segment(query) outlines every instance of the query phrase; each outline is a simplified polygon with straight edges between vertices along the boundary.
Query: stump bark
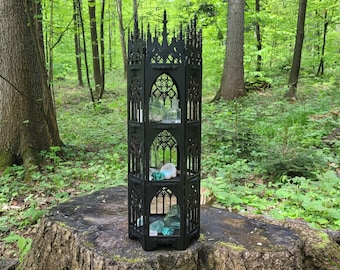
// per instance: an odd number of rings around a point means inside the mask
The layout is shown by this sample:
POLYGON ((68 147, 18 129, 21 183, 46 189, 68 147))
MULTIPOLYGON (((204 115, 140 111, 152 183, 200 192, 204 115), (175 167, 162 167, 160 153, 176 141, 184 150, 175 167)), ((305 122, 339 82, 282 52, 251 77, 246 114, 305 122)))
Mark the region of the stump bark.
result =
POLYGON ((89 195, 73 199, 50 210, 41 223, 31 249, 20 267, 21 269, 42 270, 57 269, 82 270, 93 269, 97 270, 126 269, 186 269, 230 269, 234 270, 265 269, 339 269, 340 250, 338 245, 319 233, 313 230, 306 225, 299 225, 297 229, 284 223, 262 219, 249 218, 229 212, 223 209, 203 206, 201 210, 201 235, 199 240, 183 251, 179 251, 171 249, 159 249, 155 251, 144 251, 139 242, 128 238, 127 223, 127 187, 116 187, 95 192, 89 195))

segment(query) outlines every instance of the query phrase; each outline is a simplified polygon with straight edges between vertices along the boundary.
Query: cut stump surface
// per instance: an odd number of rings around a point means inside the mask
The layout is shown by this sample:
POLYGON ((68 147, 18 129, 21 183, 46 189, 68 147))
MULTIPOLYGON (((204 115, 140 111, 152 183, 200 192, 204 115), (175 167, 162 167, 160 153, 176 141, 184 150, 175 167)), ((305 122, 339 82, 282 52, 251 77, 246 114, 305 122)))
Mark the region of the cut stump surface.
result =
MULTIPOLYGON (((144 251, 139 242, 128 238, 127 188, 122 186, 98 191, 85 196, 76 198, 51 209, 41 222, 31 249, 20 268, 35 270, 54 270, 119 269, 234 269, 240 270, 259 269, 340 269, 338 268, 329 268, 338 263, 332 258, 327 258, 327 262, 332 262, 326 267, 319 261, 315 266, 313 257, 307 256, 305 248, 306 240, 298 234, 296 230, 290 229, 285 226, 274 225, 262 220, 252 219, 220 209, 206 206, 201 207, 201 238, 184 251, 170 250, 165 248, 152 251, 144 251)), ((336 258, 338 250, 335 243, 332 247, 336 258)))

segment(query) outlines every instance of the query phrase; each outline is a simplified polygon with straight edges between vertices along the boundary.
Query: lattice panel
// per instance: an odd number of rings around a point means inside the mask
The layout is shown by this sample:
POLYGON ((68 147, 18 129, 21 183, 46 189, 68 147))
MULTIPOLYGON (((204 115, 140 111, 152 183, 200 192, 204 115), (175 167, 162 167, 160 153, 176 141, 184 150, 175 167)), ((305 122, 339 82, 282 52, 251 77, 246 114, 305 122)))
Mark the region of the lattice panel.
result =
POLYGON ((190 138, 188 142, 188 148, 187 165, 187 169, 190 176, 196 176, 200 174, 200 151, 201 153, 200 141, 198 137, 192 137, 194 138, 190 138))
POLYGON ((131 135, 130 142, 129 161, 129 174, 134 176, 137 177, 141 177, 143 173, 142 148, 142 144, 139 136, 136 132, 131 135))
POLYGON ((187 117, 189 121, 200 121, 201 113, 201 85, 198 81, 196 74, 195 73, 190 77, 189 81, 188 96, 187 113, 187 117))
POLYGON ((152 86, 151 93, 151 97, 156 98, 163 101, 163 105, 167 104, 167 100, 171 101, 174 99, 178 99, 178 90, 176 85, 174 81, 171 76, 165 73, 162 73, 161 75, 157 77, 157 78, 152 86))
POLYGON ((142 114, 141 116, 142 108, 142 86, 140 78, 138 74, 134 73, 133 74, 129 87, 128 95, 129 105, 129 114, 130 120, 137 121, 141 121, 142 119, 141 120, 142 114))
POLYGON ((158 134, 153 143, 150 151, 151 151, 150 155, 151 159, 151 167, 158 168, 167 163, 172 163, 177 164, 177 155, 178 157, 177 148, 177 142, 176 140, 169 131, 165 130, 164 130, 158 134))
POLYGON ((187 222, 188 226, 187 227, 187 232, 189 232, 199 226, 199 211, 200 203, 199 199, 200 199, 199 193, 198 186, 194 184, 192 184, 188 192, 189 192, 188 196, 187 197, 187 203, 186 207, 187 211, 187 222))
POLYGON ((177 204, 177 198, 174 194, 173 191, 166 187, 162 187, 154 196, 150 205, 150 214, 157 214, 164 215, 169 212, 169 211, 171 207, 172 206, 177 204))
POLYGON ((142 231, 142 227, 145 223, 143 210, 142 206, 143 202, 143 197, 137 185, 133 185, 131 191, 129 200, 130 206, 130 219, 129 219, 132 224, 131 224, 136 230, 141 231, 142 231))

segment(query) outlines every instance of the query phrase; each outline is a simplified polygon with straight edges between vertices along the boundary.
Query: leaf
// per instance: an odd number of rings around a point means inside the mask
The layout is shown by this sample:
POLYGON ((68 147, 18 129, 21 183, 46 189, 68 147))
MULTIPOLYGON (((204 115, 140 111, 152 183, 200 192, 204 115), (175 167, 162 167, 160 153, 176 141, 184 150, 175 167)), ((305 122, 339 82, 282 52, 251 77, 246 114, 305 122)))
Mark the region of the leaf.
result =
POLYGON ((318 223, 322 225, 325 225, 329 223, 329 221, 327 219, 323 218, 319 218, 315 221, 318 223))
POLYGON ((21 236, 17 234, 13 233, 11 233, 6 237, 2 238, 2 240, 8 243, 10 243, 17 242, 21 236))
POLYGON ((292 192, 286 189, 281 188, 279 189, 275 192, 275 194, 278 198, 283 199, 291 197, 292 194, 290 193, 292 192))

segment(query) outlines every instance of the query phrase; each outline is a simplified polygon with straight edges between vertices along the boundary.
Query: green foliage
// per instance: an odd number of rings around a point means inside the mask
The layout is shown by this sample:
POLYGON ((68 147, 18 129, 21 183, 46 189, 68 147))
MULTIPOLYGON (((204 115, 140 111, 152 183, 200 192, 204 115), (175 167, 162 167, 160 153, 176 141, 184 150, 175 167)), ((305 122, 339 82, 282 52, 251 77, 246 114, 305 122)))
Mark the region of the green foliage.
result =
POLYGON ((41 156, 43 163, 40 171, 33 171, 30 182, 24 181, 25 173, 23 166, 14 166, 7 168, 0 176, 1 191, 0 196, 0 239, 8 244, 6 255, 11 253, 15 254, 14 247, 9 243, 16 243, 20 258, 26 254, 30 247, 31 239, 23 232, 28 231, 34 234, 34 228, 46 211, 50 207, 76 196, 107 187, 126 184, 126 155, 127 151, 126 138, 126 115, 125 108, 126 98, 120 93, 125 93, 125 82, 120 82, 120 88, 106 93, 108 97, 95 107, 84 97, 84 89, 77 89, 65 88, 56 94, 56 101, 60 134, 65 146, 61 147, 52 147, 47 151, 42 151, 41 156))
POLYGON ((207 170, 216 170, 216 165, 220 168, 220 161, 226 164, 230 164, 234 162, 238 159, 245 159, 249 160, 254 158, 253 153, 257 146, 258 140, 257 134, 250 128, 250 123, 253 119, 253 111, 246 107, 239 101, 223 102, 223 101, 216 104, 210 103, 205 106, 206 116, 204 119, 203 132, 205 135, 202 139, 202 144, 205 150, 208 154, 209 163, 207 164, 207 170))
POLYGON ((279 180, 282 176, 289 177, 305 177, 311 179, 315 179, 314 171, 327 167, 327 164, 325 160, 323 160, 323 156, 318 156, 318 153, 313 149, 303 150, 297 149, 283 155, 279 151, 275 152, 276 148, 272 153, 270 150, 262 155, 263 160, 261 163, 262 167, 273 180, 279 180))
POLYGON ((202 144, 203 148, 203 178, 202 185, 210 189, 216 197, 218 202, 233 211, 237 211, 241 213, 263 214, 270 215, 276 218, 302 218, 316 226, 339 229, 339 176, 335 172, 339 167, 339 134, 335 132, 339 126, 339 118, 331 111, 339 111, 340 98, 336 86, 328 85, 328 88, 321 89, 319 84, 313 85, 309 84, 307 89, 298 101, 292 104, 280 100, 281 92, 253 93, 247 97, 231 102, 222 102, 205 104, 203 109, 204 115, 202 144))
POLYGON ((243 183, 236 182, 231 178, 222 177, 208 178, 203 181, 202 185, 211 189, 219 202, 232 210, 242 213, 263 214, 269 215, 275 218, 301 218, 317 226, 338 229, 339 227, 340 214, 338 210, 340 205, 338 197, 339 191, 338 178, 333 171, 328 171, 318 176, 318 180, 314 181, 301 177, 296 177, 292 178, 282 177, 281 183, 276 183, 269 182, 266 184, 260 182, 256 183, 248 180, 243 183))
POLYGON ((13 233, 11 233, 11 234, 4 238, 2 240, 7 243, 16 243, 20 253, 19 260, 21 262, 30 249, 31 248, 32 240, 31 238, 26 238, 20 235, 13 233))

